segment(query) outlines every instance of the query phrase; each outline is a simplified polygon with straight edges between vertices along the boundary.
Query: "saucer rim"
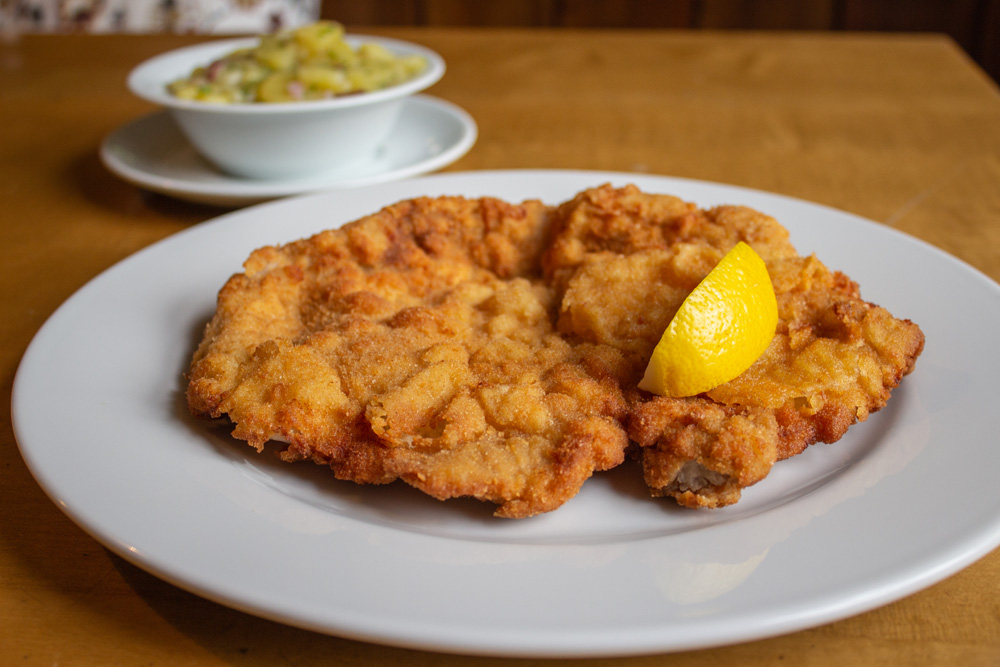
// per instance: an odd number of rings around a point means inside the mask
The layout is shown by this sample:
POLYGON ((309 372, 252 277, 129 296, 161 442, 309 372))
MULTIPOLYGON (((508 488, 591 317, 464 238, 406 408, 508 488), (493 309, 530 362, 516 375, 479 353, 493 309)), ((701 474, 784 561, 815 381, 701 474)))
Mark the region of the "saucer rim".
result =
MULTIPOLYGON (((421 105, 438 113, 458 126, 458 139, 435 155, 357 178, 347 177, 340 174, 326 178, 319 176, 278 180, 250 180, 227 175, 205 162, 203 171, 196 171, 187 179, 164 175, 146 166, 156 161, 143 159, 141 165, 125 157, 130 153, 141 154, 149 147, 133 140, 129 133, 137 124, 161 121, 173 123, 169 109, 160 109, 131 120, 115 129, 102 141, 99 151, 100 160, 108 170, 125 181, 146 190, 196 203, 223 206, 243 206, 288 196, 329 190, 348 189, 387 182, 429 173, 455 162, 467 153, 478 139, 478 127, 473 117, 465 110, 452 102, 428 94, 418 94, 405 99, 404 105, 421 105), (224 178, 224 183, 199 181, 200 175, 210 173, 216 178, 224 178)), ((193 150, 177 128, 178 137, 193 154, 193 150)), ((399 124, 406 124, 408 116, 405 106, 399 124)), ((398 124, 393 134, 400 131, 398 124)))

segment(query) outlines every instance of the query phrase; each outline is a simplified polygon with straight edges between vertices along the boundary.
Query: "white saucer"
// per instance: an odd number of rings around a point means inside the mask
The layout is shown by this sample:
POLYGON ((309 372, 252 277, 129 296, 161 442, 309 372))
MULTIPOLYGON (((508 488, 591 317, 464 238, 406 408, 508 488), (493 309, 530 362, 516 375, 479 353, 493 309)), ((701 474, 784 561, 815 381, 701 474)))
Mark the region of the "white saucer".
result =
POLYGON ((178 129, 168 112, 160 111, 138 119, 118 129, 106 138, 100 149, 100 157, 107 168, 123 179, 145 189, 194 202, 225 206, 241 206, 286 196, 316 191, 352 188, 396 180, 433 171, 454 162, 466 153, 476 141, 478 130, 474 119, 459 106, 424 94, 407 99, 398 124, 379 153, 367 162, 342 170, 302 178, 283 180, 255 180, 236 177, 221 172, 197 154, 178 129))

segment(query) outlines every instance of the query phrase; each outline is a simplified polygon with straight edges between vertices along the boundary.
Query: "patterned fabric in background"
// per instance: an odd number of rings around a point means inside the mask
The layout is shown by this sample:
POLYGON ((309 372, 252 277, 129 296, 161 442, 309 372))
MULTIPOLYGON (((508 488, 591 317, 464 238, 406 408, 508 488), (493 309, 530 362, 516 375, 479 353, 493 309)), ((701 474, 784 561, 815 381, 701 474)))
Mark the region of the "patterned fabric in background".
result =
POLYGON ((230 33, 260 33, 298 26, 316 20, 320 11, 320 0, 0 0, 0 27, 4 33, 31 32, 87 32, 98 33, 121 32, 230 33))

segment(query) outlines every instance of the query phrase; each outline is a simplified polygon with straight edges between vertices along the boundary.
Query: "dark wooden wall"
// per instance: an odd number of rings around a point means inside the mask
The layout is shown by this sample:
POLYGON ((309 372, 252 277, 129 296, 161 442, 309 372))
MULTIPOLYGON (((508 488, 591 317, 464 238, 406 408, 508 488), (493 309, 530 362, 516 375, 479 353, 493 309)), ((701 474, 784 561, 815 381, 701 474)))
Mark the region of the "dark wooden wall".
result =
POLYGON ((350 25, 387 25, 626 28, 802 30, 940 32, 948 34, 997 81, 1000 76, 1000 0, 323 0, 323 16, 350 25))

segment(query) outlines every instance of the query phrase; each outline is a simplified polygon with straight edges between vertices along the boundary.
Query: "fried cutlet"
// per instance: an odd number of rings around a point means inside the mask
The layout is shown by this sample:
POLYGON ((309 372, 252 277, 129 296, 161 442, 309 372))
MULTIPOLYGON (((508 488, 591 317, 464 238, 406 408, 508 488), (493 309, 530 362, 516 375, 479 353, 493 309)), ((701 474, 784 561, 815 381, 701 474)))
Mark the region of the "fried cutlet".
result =
POLYGON ((838 441, 850 426, 885 406, 892 388, 912 369, 925 341, 919 327, 861 299, 858 286, 842 273, 830 271, 815 257, 798 257, 785 229, 772 218, 747 208, 728 206, 699 210, 672 197, 642 193, 632 186, 616 190, 606 186, 584 192, 558 209, 553 224, 555 235, 542 261, 546 272, 560 288, 559 331, 565 335, 620 349, 631 365, 623 387, 630 406, 628 435, 639 446, 645 479, 653 495, 671 496, 687 507, 721 507, 738 501, 742 489, 764 478, 776 461, 798 454, 812 443, 838 441), (656 342, 686 296, 739 240, 750 244, 765 261, 775 289, 780 314, 776 335, 765 353, 744 374, 702 395, 688 398, 657 397, 635 389, 656 342))
POLYGON ((554 509, 576 494, 591 473, 621 464, 627 444, 625 397, 613 371, 620 361, 613 351, 589 344, 575 345, 553 330, 553 291, 539 279, 538 262, 548 230, 550 209, 534 201, 515 206, 492 199, 442 198, 405 201, 354 223, 288 245, 258 249, 220 291, 216 312, 191 363, 188 404, 196 416, 227 416, 235 424, 233 435, 260 449, 270 440, 283 441, 285 461, 307 459, 330 466, 338 478, 377 485, 399 479, 439 499, 470 496, 498 504, 498 516, 523 517, 554 509))
POLYGON ((230 418, 234 435, 260 450, 268 440, 280 441, 285 461, 310 460, 330 466, 338 478, 377 485, 400 479, 438 499, 469 496, 496 503, 498 517, 525 517, 559 508, 595 472, 622 464, 628 448, 637 451, 651 494, 671 496, 687 507, 720 507, 737 501, 742 489, 766 477, 773 464, 816 442, 834 442, 852 425, 885 405, 890 391, 911 368, 924 343, 919 327, 861 299, 856 284, 811 257, 799 257, 782 225, 765 215, 738 205, 703 210, 674 197, 602 185, 553 208, 534 201, 514 205, 490 198, 438 197, 401 202, 355 222, 288 245, 258 249, 220 291, 217 310, 192 361, 187 402, 196 416, 230 418), (636 388, 654 346, 686 295, 742 239, 766 261, 778 299, 780 319, 776 336, 765 354, 742 376, 702 395, 681 399, 659 398, 636 388))

